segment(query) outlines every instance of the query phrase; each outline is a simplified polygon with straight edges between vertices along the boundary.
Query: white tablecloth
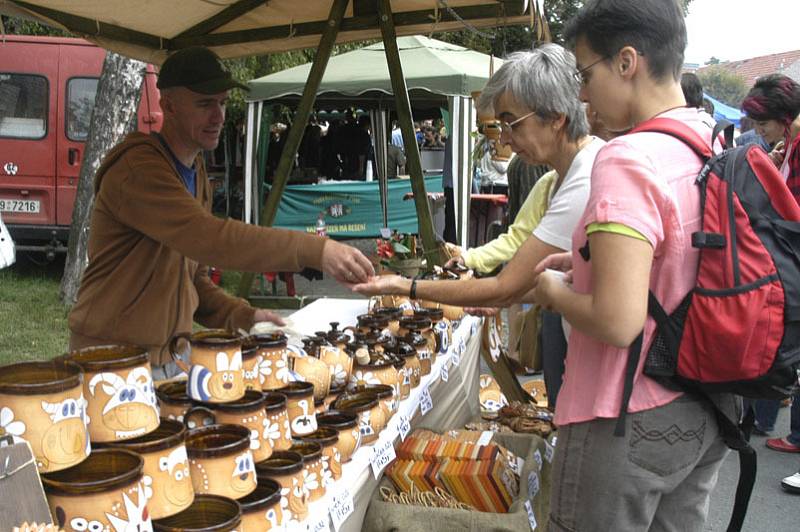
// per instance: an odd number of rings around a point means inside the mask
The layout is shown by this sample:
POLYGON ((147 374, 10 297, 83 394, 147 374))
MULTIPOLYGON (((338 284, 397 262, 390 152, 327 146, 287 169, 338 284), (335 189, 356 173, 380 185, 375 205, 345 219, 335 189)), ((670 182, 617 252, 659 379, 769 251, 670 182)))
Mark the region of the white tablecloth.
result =
MULTIPOLYGON (((463 427, 465 423, 479 415, 478 389, 479 385, 480 318, 468 316, 463 319, 453 335, 453 340, 447 354, 438 356, 430 374, 422 378, 420 386, 413 389, 409 398, 400 402, 399 411, 393 417, 376 442, 357 450, 349 463, 343 465, 343 476, 329 489, 323 498, 310 504, 309 517, 298 530, 325 531, 334 529, 329 513, 334 497, 349 492, 354 501, 354 510, 338 530, 360 531, 370 497, 378 483, 371 466, 371 459, 375 451, 387 442, 399 443, 398 427, 403 416, 411 420, 411 428, 424 427, 438 430, 463 427), (434 407, 423 416, 419 407, 420 400, 425 389, 429 390, 434 407), (446 366, 447 381, 442 380, 442 370, 446 366)), ((305 334, 312 334, 316 331, 328 329, 329 322, 338 321, 342 327, 356 324, 356 316, 367 311, 367 301, 347 299, 320 299, 295 313, 291 317, 296 329, 305 334)))

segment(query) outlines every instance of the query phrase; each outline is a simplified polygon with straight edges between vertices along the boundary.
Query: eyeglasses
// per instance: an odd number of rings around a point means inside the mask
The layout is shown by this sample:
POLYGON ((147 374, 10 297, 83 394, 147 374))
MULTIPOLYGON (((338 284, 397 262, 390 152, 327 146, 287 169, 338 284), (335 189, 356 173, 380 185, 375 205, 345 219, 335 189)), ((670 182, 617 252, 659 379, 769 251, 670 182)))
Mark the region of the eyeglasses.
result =
POLYGON ((536 114, 536 111, 531 111, 531 112, 511 122, 507 122, 501 121, 500 124, 501 132, 509 134, 513 134, 514 127, 526 119, 536 114))
POLYGON ((598 64, 610 58, 610 56, 604 56, 587 66, 581 69, 576 69, 573 74, 574 79, 581 85, 587 85, 588 79, 585 75, 588 71, 598 64))

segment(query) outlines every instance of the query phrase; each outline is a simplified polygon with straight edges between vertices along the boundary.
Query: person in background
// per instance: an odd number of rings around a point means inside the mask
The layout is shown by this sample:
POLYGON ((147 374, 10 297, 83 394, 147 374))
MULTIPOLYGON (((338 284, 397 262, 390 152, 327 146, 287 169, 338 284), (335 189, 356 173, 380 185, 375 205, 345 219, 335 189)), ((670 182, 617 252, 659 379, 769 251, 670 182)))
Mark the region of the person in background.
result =
POLYGON ((700 109, 704 109, 704 97, 702 84, 696 74, 692 73, 683 73, 681 77, 681 88, 686 102, 686 106, 700 109))
POLYGON ((140 345, 148 350, 156 379, 169 377, 172 370, 163 368, 172 359, 167 346, 174 336, 192 332, 194 321, 206 327, 249 330, 255 322, 268 320, 282 325, 282 320, 271 312, 250 306, 247 301, 229 295, 210 280, 207 266, 248 272, 297 271, 307 266, 322 270, 344 284, 357 282, 375 274, 371 262, 353 247, 301 232, 255 226, 233 220, 217 218, 210 212, 211 191, 201 152, 217 148, 225 117, 225 107, 231 88, 247 88, 233 79, 213 52, 203 47, 190 47, 171 54, 161 67, 157 84, 164 118, 160 133, 132 133, 109 152, 97 172, 94 185, 95 195, 88 245, 88 265, 83 275, 76 303, 69 314, 70 349, 109 344, 140 345))
POLYGON ((755 122, 750 118, 744 115, 740 120, 740 135, 735 140, 735 146, 745 146, 751 144, 755 144, 762 148, 765 152, 769 153, 770 149, 770 145, 759 135, 755 129, 755 122))
MULTIPOLYGON (((692 246, 691 235, 700 229, 700 191, 694 183, 704 163, 682 141, 659 133, 628 133, 611 140, 597 155, 591 175, 591 192, 586 209, 573 234, 571 253, 551 256, 538 265, 533 299, 545 307, 559 311, 571 325, 566 368, 554 419, 560 430, 553 467, 549 528, 550 532, 607 530, 634 531, 659 530, 702 531, 705 527, 710 494, 728 450, 717 421, 721 411, 735 424, 741 414, 734 395, 719 396, 716 402, 664 387, 643 373, 643 363, 636 366, 628 406, 621 413, 629 347, 642 332, 645 353, 654 338, 654 320, 648 316, 648 292, 653 292, 669 314, 696 285, 699 251, 692 246), (618 423, 624 428, 624 436, 616 436, 618 423), (561 276, 547 269, 564 271, 561 276)), ((687 107, 679 81, 687 38, 682 6, 675 0, 588 0, 567 25, 564 38, 574 46, 582 88, 581 94, 611 131, 627 131, 654 118, 667 118, 682 122, 710 144, 713 130, 695 109, 687 107)))
POLYGON ((391 179, 396 178, 400 174, 405 174, 406 157, 402 149, 394 144, 388 142, 387 149, 387 178, 391 179))
POLYGON ((715 110, 715 107, 713 103, 709 98, 705 97, 704 96, 702 108, 709 116, 713 118, 715 110))
POLYGON ((404 150, 404 143, 401 129, 400 129, 398 121, 394 120, 392 123, 391 139, 390 142, 392 145, 396 146, 402 150, 404 150))

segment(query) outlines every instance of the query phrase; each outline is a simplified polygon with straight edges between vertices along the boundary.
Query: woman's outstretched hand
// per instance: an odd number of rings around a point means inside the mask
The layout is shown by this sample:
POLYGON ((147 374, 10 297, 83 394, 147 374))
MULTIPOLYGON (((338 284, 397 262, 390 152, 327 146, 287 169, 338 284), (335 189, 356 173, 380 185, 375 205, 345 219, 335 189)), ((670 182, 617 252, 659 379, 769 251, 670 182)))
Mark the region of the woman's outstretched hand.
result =
POLYGON ((398 275, 382 275, 370 277, 366 282, 354 284, 352 288, 353 291, 366 296, 379 295, 408 295, 411 281, 398 275))

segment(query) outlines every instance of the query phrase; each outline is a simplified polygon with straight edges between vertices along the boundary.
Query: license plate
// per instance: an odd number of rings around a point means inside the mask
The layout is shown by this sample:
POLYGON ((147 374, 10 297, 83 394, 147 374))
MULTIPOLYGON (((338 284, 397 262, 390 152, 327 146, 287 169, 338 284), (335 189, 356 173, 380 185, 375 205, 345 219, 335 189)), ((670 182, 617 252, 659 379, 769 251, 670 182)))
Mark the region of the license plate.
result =
POLYGON ((40 213, 40 201, 36 200, 29 200, 7 199, 0 198, 0 212, 31 213, 40 213))

